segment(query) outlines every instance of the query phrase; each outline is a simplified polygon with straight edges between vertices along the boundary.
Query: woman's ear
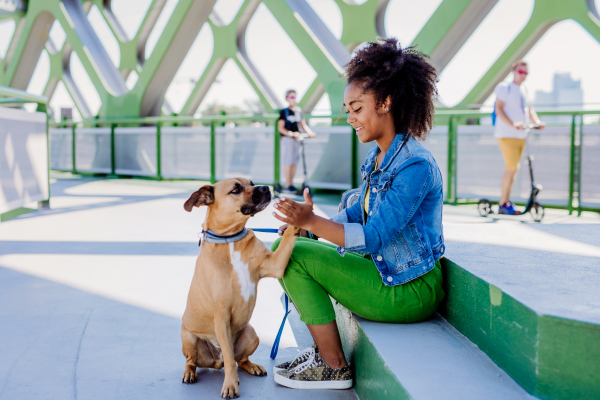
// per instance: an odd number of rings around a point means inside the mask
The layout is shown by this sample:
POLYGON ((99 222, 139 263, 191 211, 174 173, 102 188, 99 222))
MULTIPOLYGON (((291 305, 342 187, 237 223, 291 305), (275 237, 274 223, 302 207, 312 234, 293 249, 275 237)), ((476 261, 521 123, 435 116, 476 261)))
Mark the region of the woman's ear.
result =
POLYGON ((203 205, 207 205, 211 204, 214 200, 214 190, 213 186, 209 185, 205 185, 191 195, 189 199, 184 203, 184 209, 190 213, 194 207, 199 207, 203 205))
POLYGON ((390 111, 391 109, 391 97, 392 96, 388 95, 383 105, 383 111, 386 113, 390 111))

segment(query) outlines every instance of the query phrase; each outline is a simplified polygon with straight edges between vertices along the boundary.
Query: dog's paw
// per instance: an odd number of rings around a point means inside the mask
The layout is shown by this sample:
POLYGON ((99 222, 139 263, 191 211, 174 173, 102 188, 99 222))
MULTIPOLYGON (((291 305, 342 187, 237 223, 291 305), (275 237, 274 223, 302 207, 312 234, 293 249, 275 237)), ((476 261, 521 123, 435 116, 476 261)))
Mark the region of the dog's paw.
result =
POLYGON ((264 376, 268 375, 264 367, 258 364, 255 364, 249 361, 245 362, 237 365, 241 368, 248 372, 249 374, 257 376, 264 376))
POLYGON ((221 397, 228 400, 237 398, 240 396, 239 385, 239 381, 236 379, 229 382, 228 383, 227 378, 223 384, 223 385, 221 393, 221 397))
POLYGON ((300 237, 301 232, 302 228, 299 228, 294 226, 290 226, 286 229, 285 233, 289 235, 292 235, 296 237, 300 237))
POLYGON ((182 383, 184 383, 189 384, 197 382, 197 373, 194 371, 185 371, 182 377, 182 383))

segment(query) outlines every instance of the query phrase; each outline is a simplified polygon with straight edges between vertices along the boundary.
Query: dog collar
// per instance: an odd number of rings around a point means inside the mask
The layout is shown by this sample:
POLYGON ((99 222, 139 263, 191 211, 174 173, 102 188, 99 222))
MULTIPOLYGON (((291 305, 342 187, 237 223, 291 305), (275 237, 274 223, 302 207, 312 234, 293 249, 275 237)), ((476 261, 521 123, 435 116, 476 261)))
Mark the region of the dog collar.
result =
MULTIPOLYGON (((202 231, 202 235, 205 241, 209 243, 222 244, 226 244, 235 242, 240 240, 244 238, 248 233, 245 227, 241 232, 231 235, 219 235, 210 230, 202 231)), ((199 245, 202 244, 200 240, 199 245)))

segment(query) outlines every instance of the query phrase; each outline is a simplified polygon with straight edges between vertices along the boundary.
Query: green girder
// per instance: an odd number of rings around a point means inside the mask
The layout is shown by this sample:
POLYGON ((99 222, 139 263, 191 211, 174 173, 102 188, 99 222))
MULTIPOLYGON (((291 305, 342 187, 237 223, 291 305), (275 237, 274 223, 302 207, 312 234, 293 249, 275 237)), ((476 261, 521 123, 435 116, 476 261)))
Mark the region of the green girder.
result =
MULTIPOLYGON (((29 0, 26 13, 2 14, 0 19, 14 19, 16 27, 6 58, 0 61, 0 85, 26 90, 42 50, 49 51, 50 72, 44 95, 51 98, 59 81, 64 82, 77 108, 84 118, 94 118, 70 73, 70 56, 75 51, 103 103, 97 115, 104 118, 141 117, 170 113, 169 107, 163 107, 165 93, 202 26, 206 23, 213 32, 213 55, 182 109, 180 115, 193 115, 227 60, 232 58, 269 112, 283 105, 248 56, 245 47, 245 34, 248 23, 261 3, 265 5, 318 75, 300 101, 300 106, 310 111, 324 94, 328 94, 332 110, 339 110, 342 106, 344 83, 340 76, 352 50, 361 43, 386 36, 383 23, 389 0, 369 0, 359 6, 345 0, 334 0, 341 12, 343 25, 341 40, 333 40, 331 33, 322 29, 322 23, 304 0, 245 0, 231 23, 224 25, 214 11, 210 14, 216 0, 179 0, 150 56, 144 57, 146 42, 167 0, 153 0, 135 36, 128 39, 111 9, 111 0, 29 0), (114 67, 85 15, 94 5, 98 8, 118 43, 120 50, 120 66, 114 67), (56 19, 66 33, 66 40, 61 49, 56 49, 48 39, 50 28, 56 19), (138 80, 130 91, 124 83, 132 70, 138 74, 138 80)), ((600 41, 600 19, 593 0, 535 0, 534 10, 527 24, 479 81, 455 108, 467 108, 473 104, 481 104, 492 92, 494 88, 510 71, 510 64, 514 59, 524 56, 552 25, 566 19, 573 19, 583 26, 596 40, 600 41)), ((499 0, 443 0, 413 41, 422 52, 429 54, 439 73, 444 69, 499 0)))

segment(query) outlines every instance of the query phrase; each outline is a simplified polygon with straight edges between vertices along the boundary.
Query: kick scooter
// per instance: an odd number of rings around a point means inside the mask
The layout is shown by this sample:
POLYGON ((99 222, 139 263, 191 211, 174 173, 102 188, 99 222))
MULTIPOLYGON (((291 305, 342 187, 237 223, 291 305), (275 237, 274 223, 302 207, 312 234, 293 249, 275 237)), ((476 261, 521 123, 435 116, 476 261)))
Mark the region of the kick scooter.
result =
POLYGON ((298 195, 303 195, 305 188, 309 188, 309 195, 313 196, 312 195, 312 191, 308 185, 307 172, 305 154, 305 145, 304 141, 309 138, 309 135, 305 133, 301 133, 298 139, 300 143, 300 148, 303 167, 303 182, 301 188, 295 193, 298 195))
MULTIPOLYGON (((534 158, 530 151, 530 146, 528 142, 526 146, 527 150, 526 162, 527 161, 531 183, 531 191, 525 209, 514 214, 501 214, 509 217, 522 215, 529 212, 535 221, 539 222, 544 218, 545 210, 543 206, 537 202, 537 197, 539 193, 543 188, 541 184, 536 184, 534 180, 533 169, 532 163, 534 158)), ((478 204, 478 211, 482 217, 486 217, 490 214, 495 213, 492 209, 492 202, 487 199, 481 199, 478 204)), ((541 128, 537 125, 530 124, 525 129, 526 139, 529 143, 529 134, 532 129, 537 129, 541 128)))

